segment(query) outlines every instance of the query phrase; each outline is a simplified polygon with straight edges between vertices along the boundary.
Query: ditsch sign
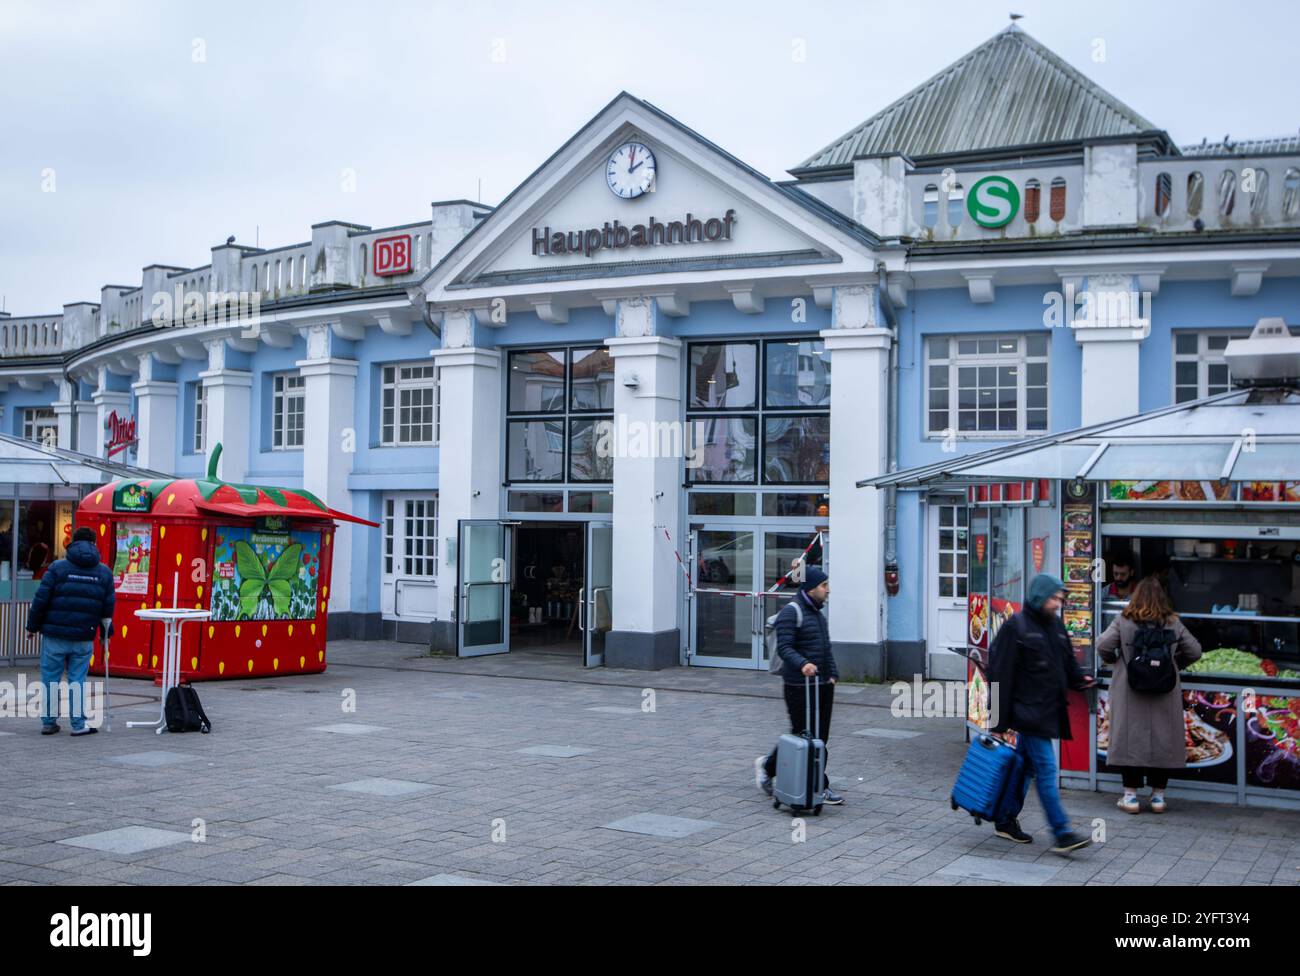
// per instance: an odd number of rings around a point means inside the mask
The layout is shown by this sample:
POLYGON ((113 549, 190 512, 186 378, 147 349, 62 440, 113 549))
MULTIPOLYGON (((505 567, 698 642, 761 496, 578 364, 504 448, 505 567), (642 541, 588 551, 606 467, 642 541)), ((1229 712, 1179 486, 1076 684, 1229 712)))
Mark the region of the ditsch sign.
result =
POLYGON ((138 443, 137 426, 136 417, 121 418, 113 410, 104 421, 104 428, 108 435, 105 445, 106 449, 106 457, 111 457, 125 449, 138 443))
POLYGON ((412 270, 412 237, 408 235, 396 235, 374 240, 372 249, 373 273, 377 276, 389 276, 408 273, 412 270))

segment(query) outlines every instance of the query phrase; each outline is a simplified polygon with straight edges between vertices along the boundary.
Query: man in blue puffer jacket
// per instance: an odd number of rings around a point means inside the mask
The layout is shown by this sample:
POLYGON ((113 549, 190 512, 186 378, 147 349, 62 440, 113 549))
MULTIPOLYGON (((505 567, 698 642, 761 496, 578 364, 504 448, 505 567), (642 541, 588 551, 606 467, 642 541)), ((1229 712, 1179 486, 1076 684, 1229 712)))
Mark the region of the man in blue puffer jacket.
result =
POLYGON ((69 686, 82 692, 70 694, 72 736, 95 734, 98 728, 86 725, 83 712, 84 684, 93 650, 95 630, 111 625, 115 599, 113 574, 110 569, 100 562, 93 529, 83 527, 76 530, 64 558, 57 561, 47 570, 32 601, 26 626, 28 631, 42 634, 41 669, 44 701, 42 735, 50 735, 61 731, 57 721, 57 689, 66 668, 69 686))
MULTIPOLYGON (((807 718, 805 695, 805 678, 814 678, 818 685, 820 720, 816 736, 825 742, 829 740, 834 687, 839 675, 831 647, 828 628, 823 609, 829 595, 829 577, 819 566, 808 566, 799 592, 777 615, 775 625, 777 652, 781 658, 785 701, 794 735, 804 735, 807 718), (797 615, 793 605, 797 600, 799 611, 797 615)), ((771 796, 777 761, 776 750, 755 760, 756 779, 761 789, 771 796)), ((830 805, 843 804, 843 797, 831 790, 828 775, 824 784, 823 802, 830 805)))

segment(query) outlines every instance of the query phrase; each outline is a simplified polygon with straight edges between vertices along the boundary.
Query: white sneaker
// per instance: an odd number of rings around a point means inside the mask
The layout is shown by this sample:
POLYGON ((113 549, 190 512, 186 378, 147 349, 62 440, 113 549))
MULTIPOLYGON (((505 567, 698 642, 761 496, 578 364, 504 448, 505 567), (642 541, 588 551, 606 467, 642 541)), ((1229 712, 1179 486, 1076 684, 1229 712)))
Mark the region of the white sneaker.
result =
POLYGON ((1163 793, 1153 793, 1150 800, 1150 809, 1152 813, 1160 814, 1166 812, 1167 806, 1163 793))
POLYGON ((1129 794, 1125 793, 1117 802, 1117 807, 1127 813, 1132 814, 1138 814, 1140 811, 1140 804, 1135 794, 1129 794))
POLYGON ((769 797, 773 795, 773 789, 771 779, 766 773, 765 768, 767 757, 766 755, 760 755, 754 760, 755 782, 757 787, 765 793, 769 797))

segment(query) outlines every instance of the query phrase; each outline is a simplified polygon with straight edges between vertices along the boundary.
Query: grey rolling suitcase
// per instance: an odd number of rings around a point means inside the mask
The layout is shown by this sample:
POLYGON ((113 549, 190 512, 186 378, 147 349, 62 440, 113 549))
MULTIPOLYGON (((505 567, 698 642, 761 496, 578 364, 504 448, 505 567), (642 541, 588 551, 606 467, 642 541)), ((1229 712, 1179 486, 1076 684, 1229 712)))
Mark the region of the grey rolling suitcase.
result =
POLYGON ((811 696, 814 704, 809 704, 811 679, 805 675, 806 735, 783 734, 778 741, 775 782, 773 788, 774 808, 779 809, 783 803, 795 811, 810 811, 815 815, 820 815, 826 762, 826 749, 824 741, 815 737, 819 729, 819 686, 816 694, 811 696))

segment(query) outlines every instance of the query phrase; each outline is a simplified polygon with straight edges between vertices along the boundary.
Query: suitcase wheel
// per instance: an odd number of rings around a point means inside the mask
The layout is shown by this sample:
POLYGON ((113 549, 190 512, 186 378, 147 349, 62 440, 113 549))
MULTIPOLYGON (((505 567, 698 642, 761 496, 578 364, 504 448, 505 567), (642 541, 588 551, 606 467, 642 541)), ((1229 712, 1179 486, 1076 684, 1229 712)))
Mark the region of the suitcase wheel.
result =
POLYGON ((773 808, 779 810, 780 806, 780 801, 778 800, 774 800, 773 804, 773 808))
POLYGON ((950 797, 951 808, 955 811, 959 809, 959 806, 955 799, 950 797))
POLYGON ((812 811, 814 816, 820 816, 822 809, 822 805, 816 805, 812 811))
POLYGON ((974 817, 974 824, 977 826, 981 825, 982 821, 979 817, 974 817))

